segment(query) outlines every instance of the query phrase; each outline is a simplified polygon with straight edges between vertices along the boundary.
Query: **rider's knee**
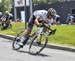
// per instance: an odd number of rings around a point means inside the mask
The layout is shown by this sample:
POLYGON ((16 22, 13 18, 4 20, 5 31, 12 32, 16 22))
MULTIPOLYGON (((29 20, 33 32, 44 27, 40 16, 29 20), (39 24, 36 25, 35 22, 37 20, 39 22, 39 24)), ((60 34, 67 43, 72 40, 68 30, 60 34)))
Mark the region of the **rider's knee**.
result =
POLYGON ((26 34, 30 34, 31 32, 31 30, 30 29, 26 29, 25 32, 26 34))

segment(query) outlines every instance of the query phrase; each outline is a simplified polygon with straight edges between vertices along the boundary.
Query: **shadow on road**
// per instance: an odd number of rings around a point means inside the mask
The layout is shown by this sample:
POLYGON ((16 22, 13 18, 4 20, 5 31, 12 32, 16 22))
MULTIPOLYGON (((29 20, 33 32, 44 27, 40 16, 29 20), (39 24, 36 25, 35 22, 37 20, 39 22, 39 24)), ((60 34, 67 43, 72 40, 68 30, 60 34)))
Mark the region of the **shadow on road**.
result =
POLYGON ((28 51, 18 50, 18 52, 25 53, 27 53, 34 56, 40 56, 45 57, 49 57, 51 56, 41 53, 40 53, 36 55, 30 54, 28 51))

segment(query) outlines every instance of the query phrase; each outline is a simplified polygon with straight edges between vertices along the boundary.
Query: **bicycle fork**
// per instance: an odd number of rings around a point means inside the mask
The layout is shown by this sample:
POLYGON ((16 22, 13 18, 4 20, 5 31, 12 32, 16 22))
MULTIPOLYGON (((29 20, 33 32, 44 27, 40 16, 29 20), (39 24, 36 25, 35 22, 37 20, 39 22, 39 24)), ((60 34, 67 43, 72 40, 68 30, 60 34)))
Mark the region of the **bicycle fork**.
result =
POLYGON ((37 37, 37 41, 35 42, 41 42, 41 38, 43 33, 44 26, 43 28, 42 26, 38 32, 36 32, 37 37))

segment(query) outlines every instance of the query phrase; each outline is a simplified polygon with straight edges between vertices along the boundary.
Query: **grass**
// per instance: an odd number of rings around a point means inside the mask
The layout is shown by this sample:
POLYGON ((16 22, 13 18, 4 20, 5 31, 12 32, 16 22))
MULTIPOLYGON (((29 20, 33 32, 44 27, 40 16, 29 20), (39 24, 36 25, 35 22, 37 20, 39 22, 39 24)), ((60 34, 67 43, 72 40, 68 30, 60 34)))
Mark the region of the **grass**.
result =
POLYGON ((25 25, 23 24, 25 23, 15 22, 17 23, 12 23, 12 29, 2 30, 0 30, 0 33, 11 35, 15 35, 14 36, 22 30, 23 30, 25 25))
MULTIPOLYGON (((58 44, 60 44, 68 46, 75 46, 75 25, 60 25, 54 26, 54 25, 50 28, 55 29, 56 27, 57 30, 55 35, 53 35, 49 36, 49 43, 58 44)), ((11 35, 15 35, 14 36, 22 30, 24 29, 25 25, 26 24, 22 23, 16 22, 17 23, 12 23, 12 29, 3 30, 2 32, 0 29, 0 33, 11 35)), ((36 29, 36 27, 32 28, 35 29, 36 29)))
MULTIPOLYGON (((69 46, 75 46, 75 25, 68 25, 62 26, 58 25, 60 26, 56 26, 57 30, 55 35, 49 36, 49 43, 61 44, 69 46)), ((55 28, 54 25, 53 27, 55 28)))

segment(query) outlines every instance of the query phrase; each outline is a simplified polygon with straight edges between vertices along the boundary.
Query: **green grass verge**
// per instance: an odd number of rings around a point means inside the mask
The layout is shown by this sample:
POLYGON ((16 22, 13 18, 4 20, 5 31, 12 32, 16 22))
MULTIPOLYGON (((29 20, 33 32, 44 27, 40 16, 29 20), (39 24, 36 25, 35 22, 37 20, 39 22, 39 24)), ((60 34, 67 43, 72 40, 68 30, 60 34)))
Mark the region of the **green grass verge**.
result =
POLYGON ((12 29, 0 30, 0 33, 11 35, 15 35, 21 31, 22 30, 23 30, 25 25, 23 24, 25 23, 15 22, 17 23, 12 23, 12 29))
POLYGON ((61 44, 69 46, 75 46, 75 25, 63 25, 65 26, 60 25, 58 26, 53 26, 53 28, 57 28, 56 34, 51 36, 49 36, 49 43, 61 44))
MULTIPOLYGON (((55 29, 56 27, 57 30, 55 35, 53 35, 49 36, 49 43, 60 44, 68 46, 75 46, 75 25, 56 25, 58 26, 53 26, 50 28, 55 29)), ((12 23, 12 29, 3 30, 1 31, 0 29, 0 33, 11 35, 15 35, 14 36, 22 30, 24 29, 25 25, 26 24, 22 23, 16 22, 17 23, 12 23)), ((35 29, 37 27, 32 28, 35 29)))

